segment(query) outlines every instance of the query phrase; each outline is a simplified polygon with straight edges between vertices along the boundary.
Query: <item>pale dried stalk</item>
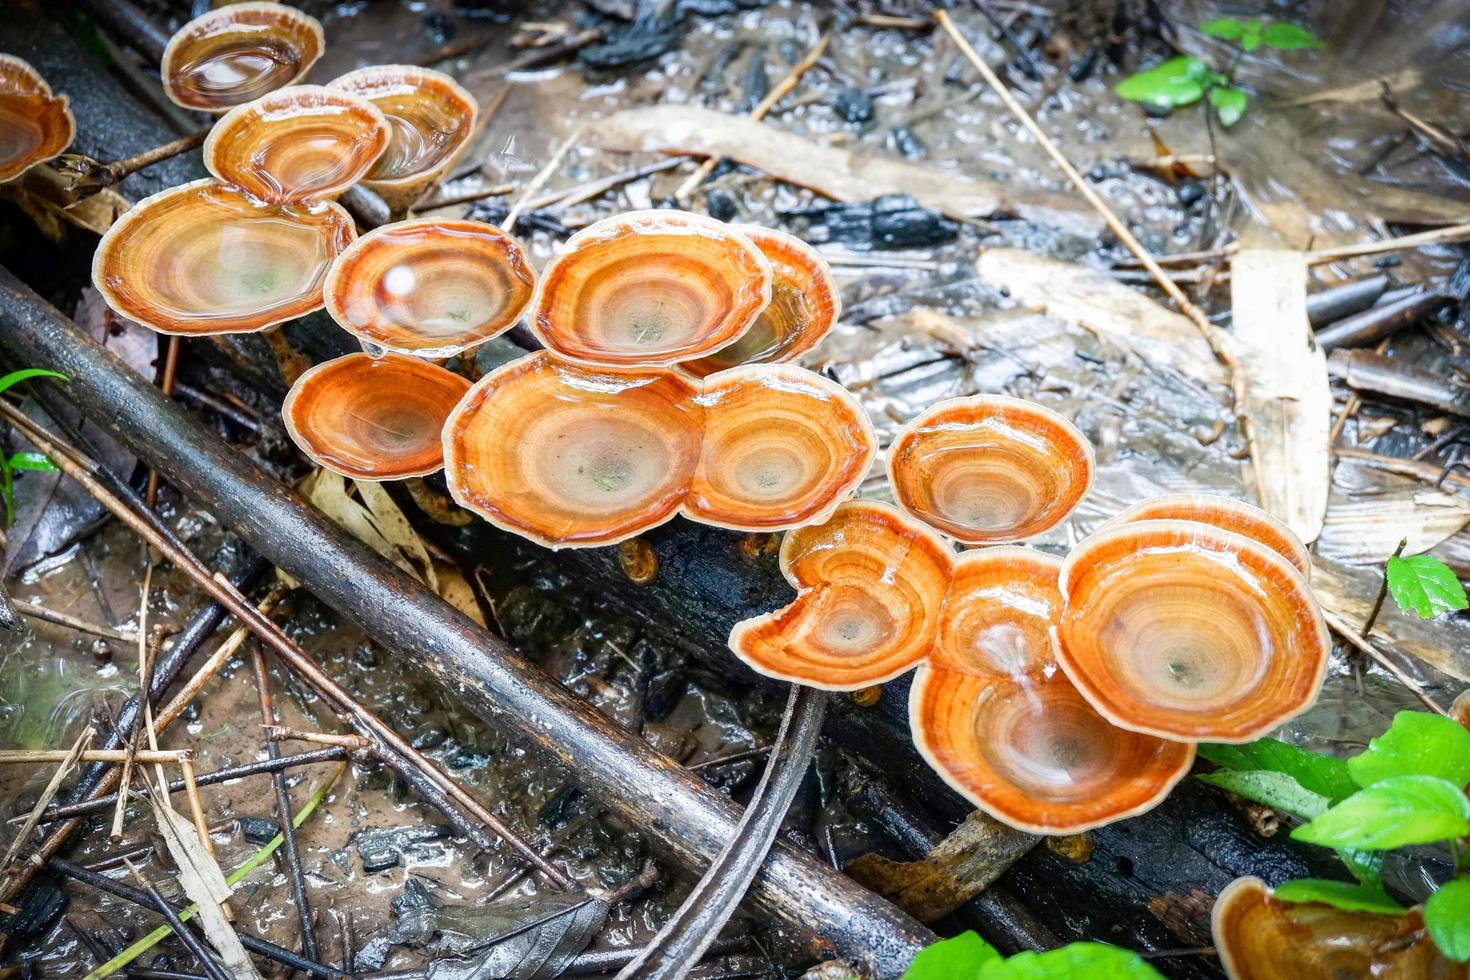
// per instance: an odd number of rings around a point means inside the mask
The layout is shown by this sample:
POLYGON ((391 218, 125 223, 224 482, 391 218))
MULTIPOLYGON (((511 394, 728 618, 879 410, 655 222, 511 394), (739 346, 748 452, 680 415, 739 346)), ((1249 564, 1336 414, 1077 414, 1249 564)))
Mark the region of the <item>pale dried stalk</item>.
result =
POLYGON ((546 182, 564 157, 581 135, 584 127, 578 127, 556 150, 546 164, 527 185, 521 197, 511 209, 501 227, 507 233, 512 232, 520 215, 526 208, 528 203, 546 182))
POLYGON ((91 743, 96 731, 88 725, 64 757, 5 854, 0 860, 0 878, 7 874, 11 865, 39 822, 41 816, 59 789, 62 782, 91 743))
POLYGON ((350 734, 338 734, 303 731, 276 724, 262 724, 269 738, 274 741, 292 740, 341 747, 356 751, 369 750, 372 746, 371 740, 361 736, 350 734))
MULTIPOLYGON (((831 40, 831 31, 823 34, 803 59, 791 68, 790 72, 748 113, 750 120, 761 121, 777 103, 796 87, 802 77, 822 56, 831 40)), ((675 191, 674 198, 682 204, 713 171, 718 164, 719 158, 711 155, 675 191)))
MULTIPOLYGON (((64 761, 70 756, 70 750, 52 750, 48 749, 26 750, 0 750, 0 764, 32 764, 64 761)), ((177 764, 181 759, 192 756, 191 750, 138 750, 133 754, 137 762, 150 763, 177 764)), ((103 750, 89 749, 80 753, 76 761, 88 763, 95 762, 119 763, 124 761, 130 754, 126 749, 103 750)))

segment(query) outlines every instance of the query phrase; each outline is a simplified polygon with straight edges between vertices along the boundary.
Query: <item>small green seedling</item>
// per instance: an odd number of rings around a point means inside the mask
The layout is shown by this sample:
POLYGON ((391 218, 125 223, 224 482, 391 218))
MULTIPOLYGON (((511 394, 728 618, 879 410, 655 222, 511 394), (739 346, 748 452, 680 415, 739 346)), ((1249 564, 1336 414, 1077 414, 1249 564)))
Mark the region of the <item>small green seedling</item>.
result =
MULTIPOLYGON (((56 471, 56 466, 42 454, 29 450, 22 450, 9 455, 0 451, 0 495, 3 499, 4 511, 4 527, 9 528, 14 522, 14 478, 17 471, 56 471)), ((47 377, 64 381, 69 380, 66 376, 57 372, 34 368, 15 371, 0 377, 0 393, 21 382, 34 378, 47 377)))
POLYGON ((1454 573, 1442 560, 1423 554, 1405 557, 1395 556, 1388 559, 1385 572, 1388 590, 1402 611, 1416 613, 1419 617, 1429 619, 1442 613, 1467 609, 1467 596, 1463 586, 1454 573))
POLYGON ((1135 953, 1119 947, 1093 942, 1079 942, 1044 952, 1022 952, 1007 958, 973 931, 940 941, 919 952, 903 976, 903 980, 1068 980, 1085 977, 1095 980, 1162 980, 1162 976, 1135 953))
POLYGON ((1204 60, 1191 56, 1178 56, 1124 79, 1114 89, 1120 97, 1163 111, 1193 104, 1203 98, 1207 99, 1221 123, 1229 128, 1243 117, 1249 104, 1249 92, 1233 84, 1232 73, 1234 62, 1242 53, 1254 51, 1263 45, 1280 50, 1323 47, 1323 42, 1306 28, 1288 22, 1219 18, 1200 25, 1200 31, 1208 36, 1239 43, 1239 49, 1225 72, 1216 71, 1204 60))

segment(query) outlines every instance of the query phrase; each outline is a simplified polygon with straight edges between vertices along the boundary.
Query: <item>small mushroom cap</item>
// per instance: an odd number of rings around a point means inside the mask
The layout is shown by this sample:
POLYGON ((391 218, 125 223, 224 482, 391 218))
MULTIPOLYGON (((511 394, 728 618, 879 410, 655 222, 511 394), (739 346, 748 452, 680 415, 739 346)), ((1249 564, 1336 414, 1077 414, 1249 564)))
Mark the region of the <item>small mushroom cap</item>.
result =
POLYGON ((469 381, 439 366, 417 358, 391 354, 378 358, 359 352, 324 362, 303 373, 287 394, 282 411, 287 432, 302 451, 320 465, 348 477, 369 480, 393 480, 426 475, 440 469, 444 464, 442 434, 449 413, 470 388, 469 381))
POLYGON ((17 57, 0 54, 0 184, 20 176, 33 166, 54 159, 71 144, 75 134, 75 123, 65 96, 53 96, 49 86, 30 64, 17 57))
POLYGON ((1139 521, 1105 529, 1083 540, 1067 557, 1060 578, 1065 607, 1054 636, 1057 659, 1084 697, 1115 725, 1169 739, 1243 743, 1262 735, 1310 707, 1321 688, 1331 647, 1327 630, 1306 581, 1286 559, 1255 540, 1202 523, 1179 521, 1139 521))
POLYGON ((841 385, 794 365, 761 365, 737 368, 709 376, 702 385, 699 400, 704 409, 703 449, 684 507, 685 515, 696 521, 739 530, 772 531, 823 522, 865 477, 877 452, 877 440, 863 407, 841 385))
POLYGON ((772 273, 769 261, 745 234, 713 219, 683 211, 651 210, 626 213, 598 221, 572 236, 561 253, 543 269, 530 323, 534 332, 548 348, 566 358, 587 363, 623 366, 668 365, 705 356, 740 338, 770 301, 772 273))
POLYGON ((426 68, 403 65, 368 66, 342 75, 329 85, 368 99, 384 113, 392 133, 387 149, 364 178, 364 184, 385 198, 391 207, 407 208, 435 181, 451 167, 468 146, 474 131, 479 106, 471 94, 446 74, 426 68))
POLYGON ((1310 554, 1297 535, 1282 522, 1264 510, 1236 499, 1210 494, 1180 493, 1151 498, 1127 508, 1113 519, 1107 526, 1143 520, 1185 520, 1206 523, 1253 539, 1278 553, 1300 571, 1304 577, 1310 578, 1311 568, 1310 554))
POLYGON ((236 185, 261 201, 276 204, 312 202, 335 197, 356 182, 372 167, 389 143, 390 131, 383 113, 368 100, 344 91, 318 86, 288 86, 228 111, 213 127, 203 146, 204 163, 209 172, 223 181, 236 185))
POLYGON ((1061 610, 1057 581, 1062 559, 1021 547, 998 547, 962 554, 956 562, 933 653, 920 668, 910 692, 910 721, 916 747, 951 787, 992 816, 1018 829, 1041 834, 1075 833, 1144 812, 1159 803, 1191 767, 1194 746, 1119 729, 1096 712, 1057 667, 1050 648, 1049 632, 1061 610))
POLYGON ((530 301, 534 288, 534 274, 521 242, 489 224, 466 220, 419 219, 382 226, 360 237, 333 262, 325 287, 325 305, 335 321, 363 341, 388 350, 434 358, 447 357, 484 342, 512 328, 530 301))
POLYGON ((912 516, 963 542, 989 544, 1015 542, 1043 533, 1064 520, 1092 487, 1095 457, 1090 443, 1070 421, 1034 402, 1002 396, 982 395, 942 401, 903 427, 890 448, 888 469, 897 502, 912 516))
POLYGON ((781 569, 798 593, 796 600, 780 610, 737 623, 729 636, 729 648, 760 674, 828 690, 854 690, 887 681, 913 667, 926 655, 933 640, 955 556, 948 542, 887 504, 860 499, 842 504, 824 524, 799 528, 786 534, 780 553, 781 569))
POLYGON ((670 371, 594 368, 565 362, 543 351, 507 364, 478 381, 451 416, 445 430, 446 481, 455 500, 497 526, 551 548, 596 546, 616 543, 666 521, 677 512, 699 459, 703 420, 694 387, 680 375, 670 371))
POLYGON ((303 77, 321 55, 324 45, 322 26, 315 18, 283 4, 271 2, 248 2, 219 7, 187 23, 172 36, 165 49, 161 64, 161 74, 166 94, 175 103, 186 108, 218 113, 248 102, 303 77))
POLYGON ((261 206, 239 190, 207 179, 167 190, 138 202, 109 228, 94 253, 93 282, 113 311, 163 333, 193 335, 257 331, 321 308, 323 283, 332 260, 352 242, 356 231, 351 217, 340 207, 331 203, 311 212, 261 206))
POLYGON ((841 307, 840 296, 827 261, 813 248, 800 239, 781 231, 751 226, 739 226, 739 230, 749 238, 769 261, 773 270, 771 300, 749 329, 733 343, 707 357, 681 365, 691 373, 701 376, 744 364, 788 362, 811 350, 829 333, 840 317, 841 307))
POLYGON ((1292 903, 1275 899, 1266 884, 1256 877, 1237 878, 1220 893, 1212 913, 1212 934, 1222 965, 1230 980, 1343 980, 1347 978, 1372 978, 1376 980, 1470 980, 1470 965, 1453 963, 1443 956, 1425 930, 1422 915, 1415 909, 1400 916, 1343 910, 1319 903, 1292 903))

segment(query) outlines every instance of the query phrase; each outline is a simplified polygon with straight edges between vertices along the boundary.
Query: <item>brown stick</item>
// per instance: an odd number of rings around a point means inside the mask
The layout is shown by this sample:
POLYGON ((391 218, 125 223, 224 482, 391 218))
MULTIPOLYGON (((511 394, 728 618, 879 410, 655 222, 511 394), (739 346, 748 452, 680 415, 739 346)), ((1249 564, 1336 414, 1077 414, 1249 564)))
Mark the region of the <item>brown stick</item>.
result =
MULTIPOLYGON (((27 764, 65 761, 69 755, 69 750, 51 749, 14 749, 0 751, 0 764, 27 764)), ((165 764, 177 763, 192 754, 190 750, 150 750, 136 750, 133 754, 137 762, 165 764)), ((103 762, 116 763, 123 762, 129 755, 128 750, 120 749, 107 750, 96 749, 83 751, 77 759, 81 762, 103 762)))
MULTIPOLYGON (((177 371, 177 365, 181 344, 178 335, 170 335, 167 339, 167 348, 160 386, 160 390, 165 397, 172 397, 177 371)), ((155 506, 159 482, 158 472, 150 467, 144 500, 150 509, 155 506)))
MULTIPOLYGON (((1381 611, 1388 592, 1388 582, 1387 567, 1385 571, 1374 603, 1369 615, 1360 632, 1360 636, 1367 639, 1373 628, 1381 611)), ((1403 537, 1398 544, 1390 560, 1401 556, 1408 543, 1408 539, 1403 537)))
POLYGON ((131 633, 81 620, 68 614, 46 608, 24 600, 12 598, 11 602, 16 611, 25 616, 66 627, 96 636, 128 643, 136 643, 138 638, 136 633, 131 633))
POLYGON ((1338 615, 1323 610, 1324 619, 1333 632, 1373 659, 1400 682, 1424 704, 1433 711, 1443 716, 1448 716, 1448 712, 1431 699, 1418 683, 1382 653, 1372 641, 1361 636, 1358 631, 1338 615))
POLYGON ((359 735, 312 732, 299 730, 276 724, 263 724, 269 740, 273 743, 288 740, 293 740, 345 748, 351 751, 362 751, 372 748, 372 741, 359 735))

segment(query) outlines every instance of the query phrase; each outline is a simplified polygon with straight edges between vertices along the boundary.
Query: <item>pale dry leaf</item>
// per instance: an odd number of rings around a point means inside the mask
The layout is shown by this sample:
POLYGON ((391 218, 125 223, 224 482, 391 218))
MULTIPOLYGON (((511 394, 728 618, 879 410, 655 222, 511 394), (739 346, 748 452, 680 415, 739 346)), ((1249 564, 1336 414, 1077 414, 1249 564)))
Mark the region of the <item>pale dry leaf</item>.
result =
POLYGON ((434 563, 422 539, 381 483, 366 481, 353 481, 360 499, 370 512, 382 536, 420 569, 419 578, 432 589, 439 590, 434 563))
POLYGON ((303 492, 314 506, 379 555, 411 574, 416 574, 410 560, 391 543, 368 508, 350 496, 345 477, 331 471, 322 469, 312 474, 303 485, 303 492))
POLYGON ((457 567, 445 562, 436 562, 437 590, 440 597, 460 612, 481 626, 487 625, 483 614, 472 587, 457 567))

